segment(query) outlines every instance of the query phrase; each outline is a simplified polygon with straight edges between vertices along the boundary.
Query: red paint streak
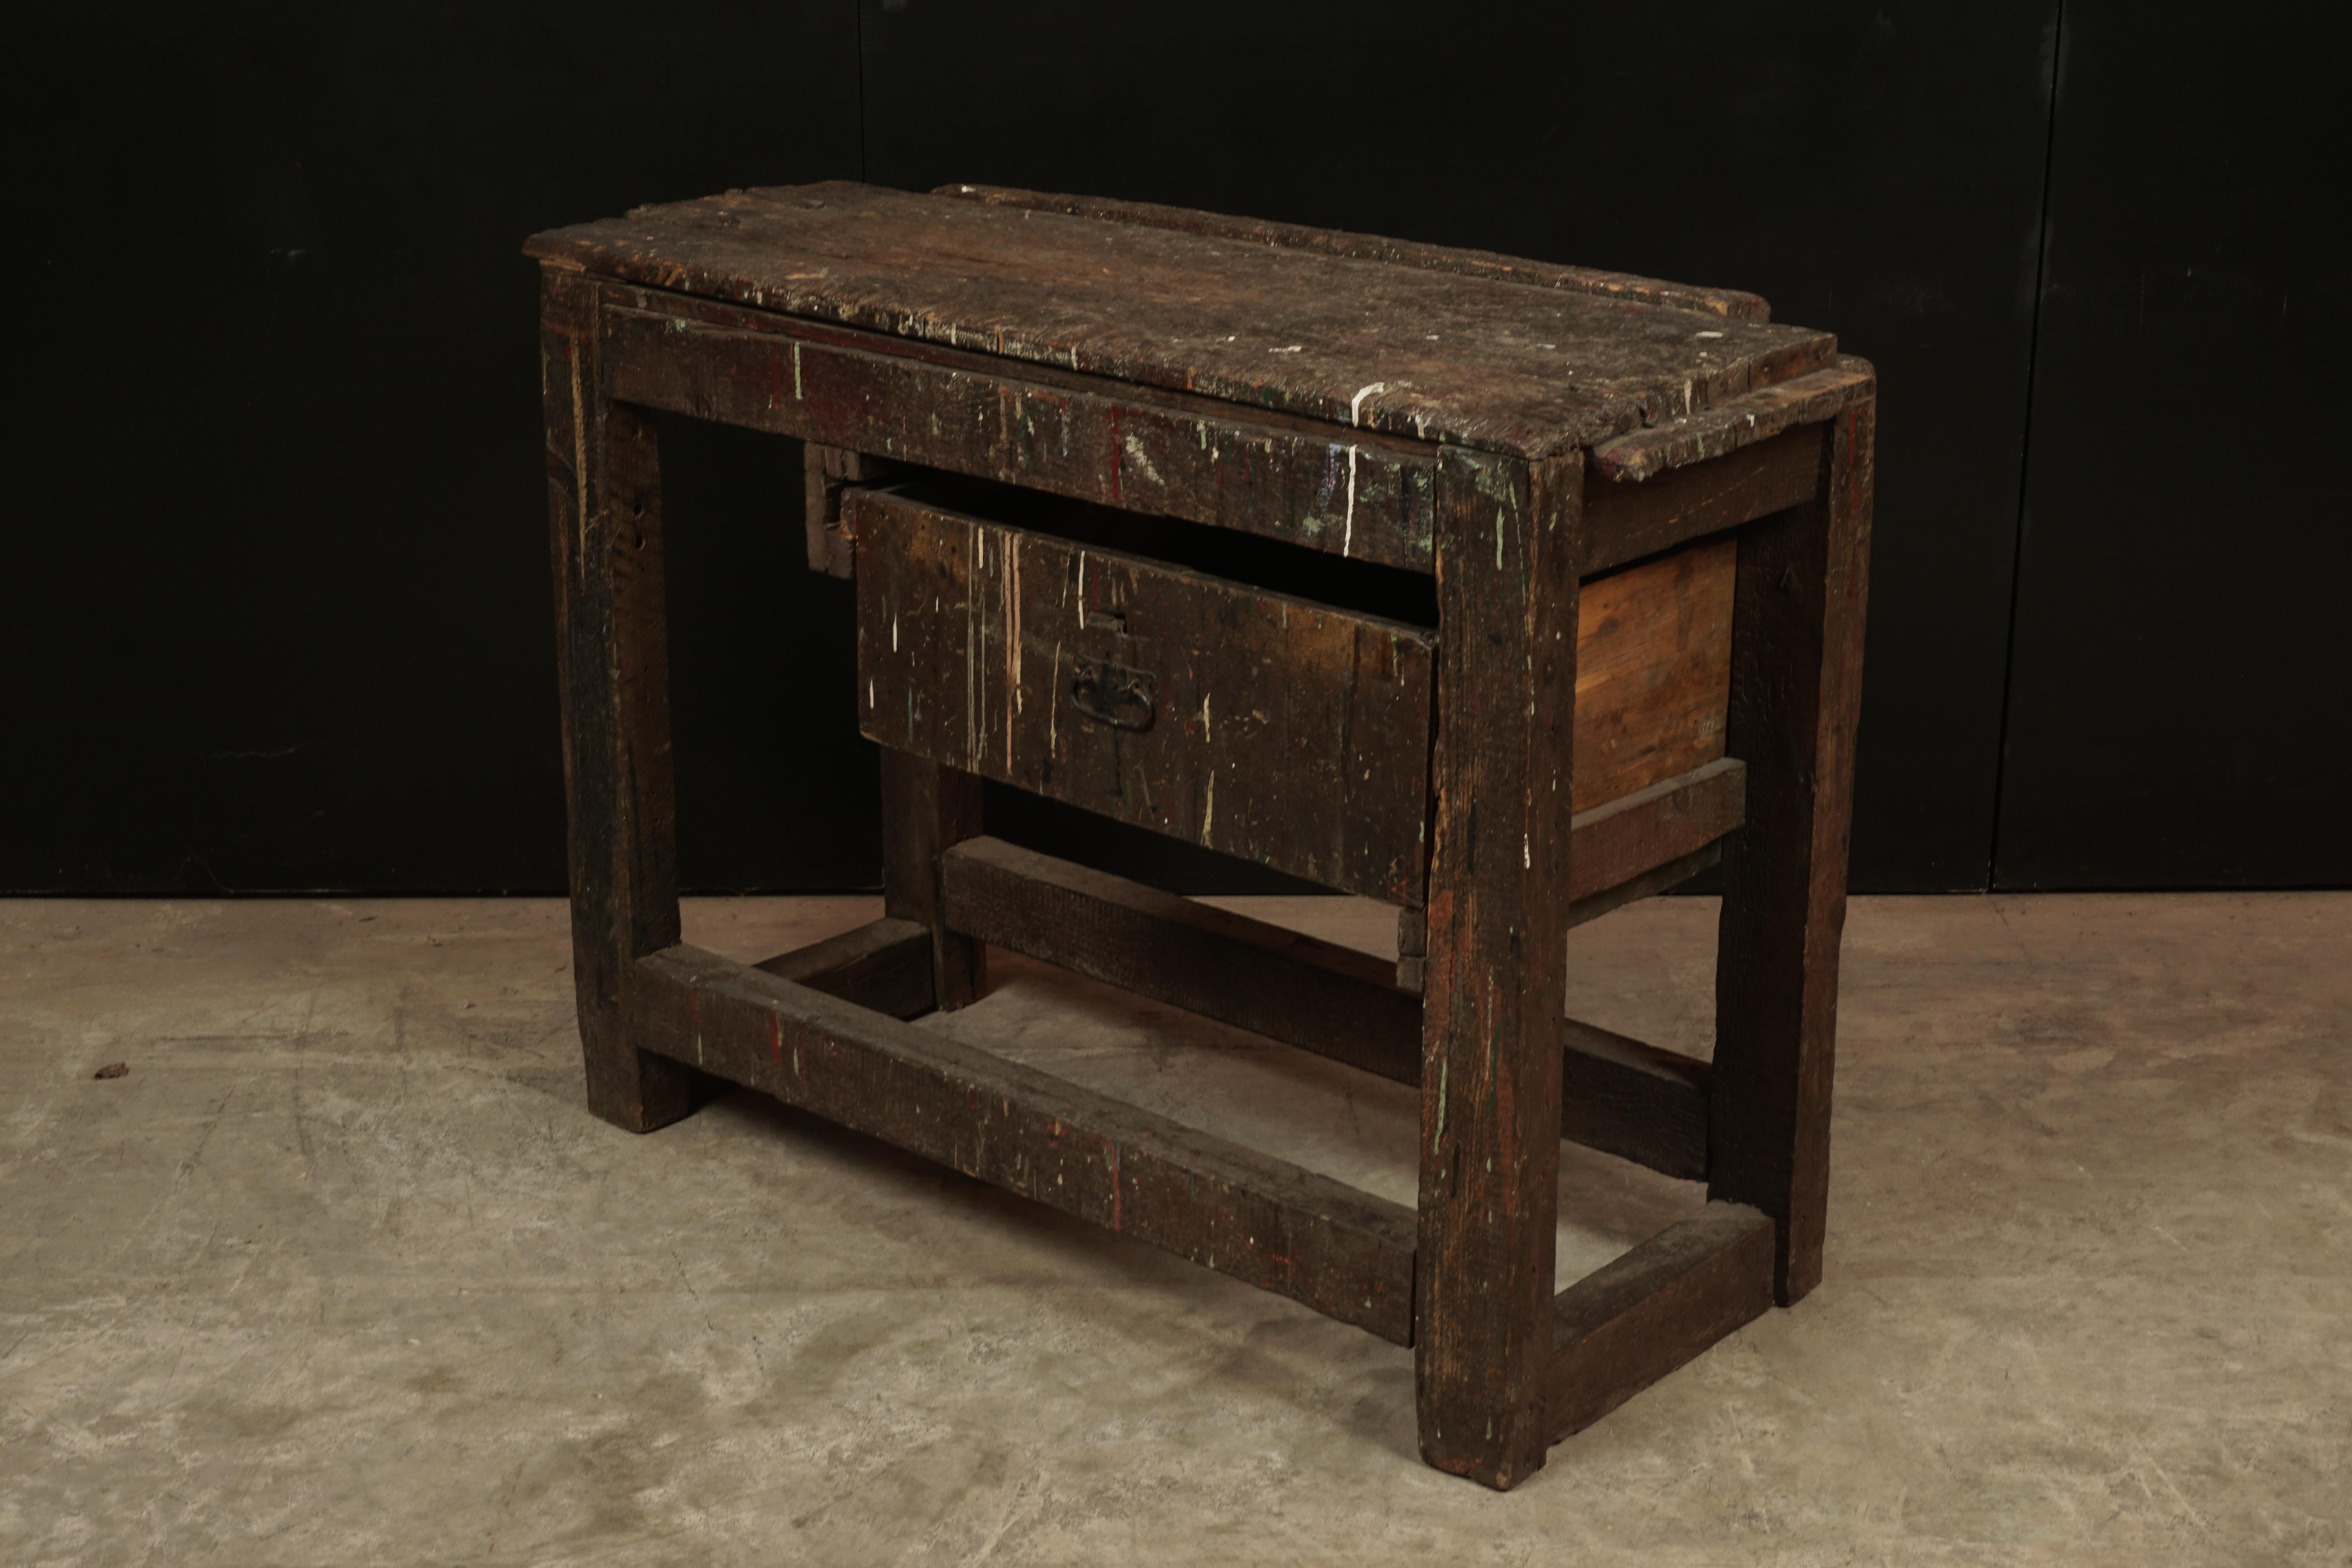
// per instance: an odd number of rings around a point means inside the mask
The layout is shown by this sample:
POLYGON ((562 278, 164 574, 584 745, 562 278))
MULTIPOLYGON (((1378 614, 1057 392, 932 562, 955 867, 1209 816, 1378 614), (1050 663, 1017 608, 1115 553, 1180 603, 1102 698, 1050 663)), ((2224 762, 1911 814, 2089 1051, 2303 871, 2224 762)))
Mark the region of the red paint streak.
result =
POLYGON ((1266 1255, 1270 1260, 1286 1269, 1292 1268, 1296 1267, 1294 1258, 1282 1255, 1270 1253, 1266 1255))
POLYGON ((1120 426, 1120 413, 1115 405, 1109 412, 1111 450, 1110 475, 1113 503, 1123 506, 1122 443, 1120 426))
POLYGON ((772 1050, 777 1066, 781 1069, 783 1065, 783 1056, 781 1047, 781 1035, 780 1017, 772 1012, 770 1016, 772 1045, 772 1050))

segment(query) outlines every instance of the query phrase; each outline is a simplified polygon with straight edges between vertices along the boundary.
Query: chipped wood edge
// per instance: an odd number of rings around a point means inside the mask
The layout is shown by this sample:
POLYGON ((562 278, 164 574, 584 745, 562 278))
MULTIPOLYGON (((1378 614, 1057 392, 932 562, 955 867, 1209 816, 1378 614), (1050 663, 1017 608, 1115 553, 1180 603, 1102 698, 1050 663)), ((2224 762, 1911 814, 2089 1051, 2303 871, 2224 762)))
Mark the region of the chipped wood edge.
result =
POLYGON ((1607 480, 1637 483, 1671 469, 1718 458, 1802 425, 1826 420, 1855 403, 1875 395, 1875 371, 1868 361, 1841 354, 1833 367, 1753 391, 1715 407, 1603 442, 1591 447, 1594 470, 1607 480))

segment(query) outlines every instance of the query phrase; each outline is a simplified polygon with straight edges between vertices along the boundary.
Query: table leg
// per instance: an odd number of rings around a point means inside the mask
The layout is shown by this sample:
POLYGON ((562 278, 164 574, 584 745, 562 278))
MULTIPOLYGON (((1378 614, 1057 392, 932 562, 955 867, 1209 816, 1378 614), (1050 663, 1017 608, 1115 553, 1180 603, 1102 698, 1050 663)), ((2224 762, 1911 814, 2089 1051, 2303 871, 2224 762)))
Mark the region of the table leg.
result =
POLYGON ((954 1010, 979 999, 987 990, 984 945, 945 928, 940 856, 951 846, 982 834, 982 781, 975 776, 887 746, 882 748, 881 793, 886 915, 927 925, 933 935, 933 975, 939 1009, 954 1010))
POLYGON ((1438 482, 1440 650, 1432 870, 1427 908, 1415 1340, 1420 1446, 1428 1463, 1502 1489, 1540 1468, 1551 1441, 1544 1396, 1553 1345, 1554 1277, 1576 632, 1581 458, 1529 466, 1447 449, 1438 482))
POLYGON ((1753 1205, 1778 1222, 1775 1294, 1783 1306, 1803 1297, 1822 1278, 1840 942, 1845 909, 1853 746, 1859 703, 1872 506, 1874 404, 1864 400, 1839 414, 1823 445, 1822 483, 1812 502, 1758 522, 1739 537, 1727 749, 1748 764, 1746 824, 1726 840, 1717 984, 1717 1026, 1710 1103, 1709 1197, 1753 1205))
POLYGON ((596 364, 598 288, 587 279, 550 271, 543 287, 542 384, 562 723, 576 995, 590 1109, 601 1117, 633 1131, 649 1131, 688 1114, 698 1079, 689 1068, 635 1047, 624 1025, 635 960, 679 942, 657 442, 650 413, 604 399, 596 364))

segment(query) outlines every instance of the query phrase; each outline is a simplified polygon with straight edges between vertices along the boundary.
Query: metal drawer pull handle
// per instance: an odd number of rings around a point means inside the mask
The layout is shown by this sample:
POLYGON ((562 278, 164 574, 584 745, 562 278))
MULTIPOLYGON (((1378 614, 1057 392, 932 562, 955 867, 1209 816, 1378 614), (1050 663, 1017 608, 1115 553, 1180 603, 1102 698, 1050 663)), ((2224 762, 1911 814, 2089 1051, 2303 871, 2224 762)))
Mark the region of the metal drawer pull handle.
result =
POLYGON ((1151 674, 1095 660, 1076 660, 1070 696, 1073 704, 1083 716, 1117 729, 1139 731, 1150 730, 1156 720, 1157 679, 1151 674))

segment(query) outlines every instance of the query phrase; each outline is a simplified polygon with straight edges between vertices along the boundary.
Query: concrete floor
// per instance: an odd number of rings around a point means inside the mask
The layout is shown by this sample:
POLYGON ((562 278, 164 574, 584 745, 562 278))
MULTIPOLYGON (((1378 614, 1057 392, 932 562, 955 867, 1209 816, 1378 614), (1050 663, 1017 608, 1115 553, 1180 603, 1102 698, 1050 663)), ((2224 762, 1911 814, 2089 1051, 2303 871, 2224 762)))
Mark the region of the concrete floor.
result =
MULTIPOLYGON (((1772 1313, 1553 1453, 1549 1468, 1507 1496, 1436 1474, 1414 1459, 1409 1353, 1276 1299, 740 1094, 656 1136, 630 1138, 583 1111, 562 906, 550 901, 13 902, 0 916, 0 1560, 12 1564, 1172 1563, 2352 1563, 2352 895, 1860 900, 1849 925, 1828 1281, 1795 1310, 1772 1313)), ((1411 1201, 1414 1103, 1402 1090, 1001 955, 999 994, 944 1025, 1161 1110, 1411 1201)), ((1577 933, 1575 1012, 1694 1051, 1708 1037, 1712 905, 1684 899, 1637 905, 1577 933)), ((1602 1262, 1695 1203, 1695 1189, 1569 1150, 1564 1273, 1602 1262)), ((866 900, 700 901, 688 909, 688 939, 751 960, 869 917, 866 900)), ((1274 900, 1279 917, 1376 948, 1388 922, 1340 900, 1274 900)))

